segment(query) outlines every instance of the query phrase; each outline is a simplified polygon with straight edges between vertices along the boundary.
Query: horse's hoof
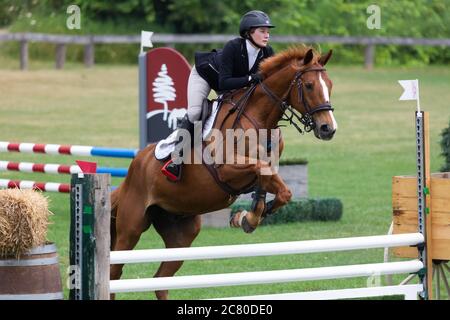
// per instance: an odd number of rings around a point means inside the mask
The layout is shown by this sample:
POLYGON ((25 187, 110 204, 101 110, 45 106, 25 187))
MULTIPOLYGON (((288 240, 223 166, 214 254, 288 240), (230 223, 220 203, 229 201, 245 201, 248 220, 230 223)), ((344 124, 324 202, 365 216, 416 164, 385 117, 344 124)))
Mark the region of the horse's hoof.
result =
POLYGON ((239 223, 240 213, 242 212, 238 212, 231 216, 230 221, 229 219, 229 223, 230 227, 234 228, 238 228, 240 227, 239 223))
POLYGON ((241 226, 245 233, 252 233, 256 228, 251 226, 248 221, 246 217, 244 216, 241 223, 241 226))

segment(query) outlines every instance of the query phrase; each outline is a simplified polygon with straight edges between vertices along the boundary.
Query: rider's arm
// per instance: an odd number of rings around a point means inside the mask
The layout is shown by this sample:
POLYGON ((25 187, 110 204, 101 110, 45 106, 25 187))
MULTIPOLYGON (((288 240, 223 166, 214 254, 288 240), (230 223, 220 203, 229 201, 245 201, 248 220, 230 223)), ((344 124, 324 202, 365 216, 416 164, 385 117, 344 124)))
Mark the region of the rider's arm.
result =
POLYGON ((235 41, 229 41, 225 46, 222 53, 221 62, 219 70, 219 87, 221 91, 236 89, 243 87, 249 83, 249 74, 239 77, 233 77, 233 68, 236 63, 243 63, 243 57, 241 56, 241 52, 240 43, 235 41))

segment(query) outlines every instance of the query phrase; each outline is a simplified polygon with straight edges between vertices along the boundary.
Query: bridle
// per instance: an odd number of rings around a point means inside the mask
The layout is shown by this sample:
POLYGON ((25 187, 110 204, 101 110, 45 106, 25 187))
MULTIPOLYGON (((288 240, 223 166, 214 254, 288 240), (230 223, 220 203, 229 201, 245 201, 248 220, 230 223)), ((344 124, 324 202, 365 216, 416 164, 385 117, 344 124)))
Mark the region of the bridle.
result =
POLYGON ((264 92, 273 100, 280 109, 282 113, 281 120, 287 121, 295 127, 299 132, 303 134, 303 131, 308 132, 312 131, 316 126, 312 116, 316 113, 322 111, 335 111, 329 103, 320 104, 316 106, 311 107, 306 100, 303 91, 303 85, 302 76, 308 72, 321 72, 327 70, 324 68, 315 68, 311 68, 297 71, 294 78, 291 82, 287 91, 281 99, 262 82, 259 83, 264 92), (305 109, 305 114, 299 114, 287 101, 290 95, 291 91, 295 85, 297 85, 298 101, 302 103, 305 109), (295 122, 295 117, 304 127, 302 131, 301 127, 295 122), (286 113, 290 111, 290 116, 286 113))

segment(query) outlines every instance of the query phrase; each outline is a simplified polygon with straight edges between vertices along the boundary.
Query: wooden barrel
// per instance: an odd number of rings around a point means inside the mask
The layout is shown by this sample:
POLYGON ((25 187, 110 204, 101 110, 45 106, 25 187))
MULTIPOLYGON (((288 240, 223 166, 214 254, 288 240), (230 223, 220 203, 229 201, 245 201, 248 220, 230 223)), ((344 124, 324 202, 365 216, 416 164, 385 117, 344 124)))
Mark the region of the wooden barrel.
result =
POLYGON ((62 286, 57 251, 55 244, 48 244, 43 246, 37 247, 25 254, 21 255, 19 259, 11 258, 0 258, 0 300, 54 300, 63 299, 62 286))

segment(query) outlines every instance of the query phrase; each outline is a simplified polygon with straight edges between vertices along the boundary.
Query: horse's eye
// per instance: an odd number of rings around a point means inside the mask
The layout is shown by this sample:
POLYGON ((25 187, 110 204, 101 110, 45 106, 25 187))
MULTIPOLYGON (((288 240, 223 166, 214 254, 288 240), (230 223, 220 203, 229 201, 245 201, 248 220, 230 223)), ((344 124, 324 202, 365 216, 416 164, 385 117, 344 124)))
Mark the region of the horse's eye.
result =
POLYGON ((305 83, 305 85, 306 89, 311 90, 313 89, 313 84, 311 83, 305 83))

